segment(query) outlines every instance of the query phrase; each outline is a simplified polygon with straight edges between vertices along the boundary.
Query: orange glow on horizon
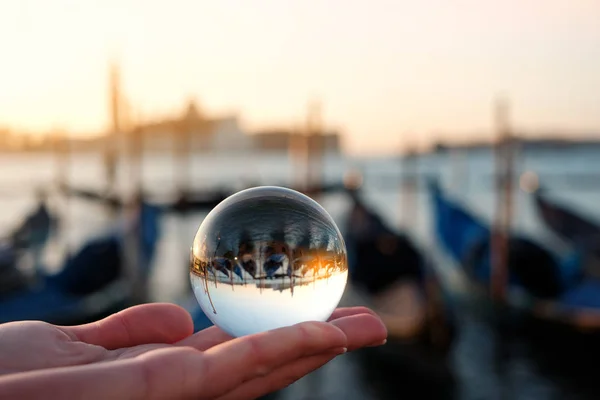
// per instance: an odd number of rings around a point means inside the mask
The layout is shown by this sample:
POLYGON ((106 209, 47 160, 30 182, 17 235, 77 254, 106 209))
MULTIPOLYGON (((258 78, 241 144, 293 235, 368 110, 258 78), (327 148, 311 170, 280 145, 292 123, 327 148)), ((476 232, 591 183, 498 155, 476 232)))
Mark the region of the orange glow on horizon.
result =
POLYGON ((110 61, 118 58, 123 74, 123 86, 135 109, 145 115, 166 115, 179 112, 189 97, 195 97, 206 114, 238 113, 247 131, 276 125, 290 128, 304 123, 307 100, 318 96, 324 104, 324 125, 342 129, 349 152, 360 153, 396 151, 418 139, 400 137, 400 132, 414 132, 421 140, 486 138, 491 126, 490 103, 497 92, 507 92, 514 104, 516 125, 528 131, 573 130, 583 134, 600 133, 600 76, 600 30, 597 25, 600 3, 588 0, 567 3, 556 0, 513 1, 468 1, 450 2, 431 0, 419 2, 384 1, 362 2, 301 0, 244 2, 239 0, 148 2, 136 0, 79 1, 71 0, 28 0, 0 3, 0 46, 3 62, 0 84, 0 125, 31 131, 47 131, 57 127, 79 134, 94 135, 108 128, 107 70, 110 61))

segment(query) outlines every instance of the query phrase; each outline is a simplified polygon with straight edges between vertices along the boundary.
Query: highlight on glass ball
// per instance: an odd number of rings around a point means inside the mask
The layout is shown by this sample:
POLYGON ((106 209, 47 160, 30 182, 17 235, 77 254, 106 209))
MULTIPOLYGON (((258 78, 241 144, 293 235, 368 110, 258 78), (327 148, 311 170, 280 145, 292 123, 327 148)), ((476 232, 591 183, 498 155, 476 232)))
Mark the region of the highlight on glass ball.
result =
POLYGON ((309 321, 326 321, 338 305, 346 285, 348 273, 346 247, 340 231, 329 214, 314 200, 291 189, 265 186, 244 190, 227 198, 210 212, 199 227, 193 243, 190 270, 192 288, 201 308, 213 323, 229 334, 237 337, 309 321))

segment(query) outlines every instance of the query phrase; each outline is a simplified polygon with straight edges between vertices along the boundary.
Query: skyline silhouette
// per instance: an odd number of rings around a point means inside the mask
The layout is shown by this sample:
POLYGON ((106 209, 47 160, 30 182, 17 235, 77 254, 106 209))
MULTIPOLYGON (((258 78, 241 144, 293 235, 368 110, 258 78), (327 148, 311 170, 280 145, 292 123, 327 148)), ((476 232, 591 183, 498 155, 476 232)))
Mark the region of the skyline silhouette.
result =
POLYGON ((407 4, 394 2, 351 3, 336 0, 325 4, 295 0, 281 4, 262 0, 251 5, 231 0, 210 5, 191 1, 160 4, 143 3, 132 0, 115 3, 74 3, 65 0, 49 3, 38 0, 7 2, 0 5, 0 46, 3 50, 3 64, 0 125, 18 130, 46 131, 58 127, 71 132, 102 132, 107 128, 105 84, 106 67, 110 60, 118 59, 132 102, 143 115, 158 116, 176 113, 183 99, 195 98, 210 115, 239 113, 242 127, 250 132, 275 126, 290 129, 304 124, 306 104, 316 98, 323 100, 323 125, 343 131, 349 153, 394 152, 405 146, 423 147, 435 140, 480 140, 490 136, 490 104, 494 97, 503 93, 514 103, 515 123, 523 132, 560 132, 595 137, 600 129, 599 99, 600 34, 595 17, 600 13, 600 3, 588 1, 567 4, 559 1, 480 1, 460 5, 432 0, 407 4))

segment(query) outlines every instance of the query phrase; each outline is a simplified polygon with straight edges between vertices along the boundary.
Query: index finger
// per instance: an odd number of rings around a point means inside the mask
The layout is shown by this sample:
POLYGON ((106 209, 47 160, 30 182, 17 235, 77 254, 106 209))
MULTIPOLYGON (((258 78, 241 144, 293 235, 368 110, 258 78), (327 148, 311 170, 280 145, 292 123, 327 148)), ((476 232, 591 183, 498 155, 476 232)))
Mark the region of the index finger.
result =
MULTIPOLYGON (((204 351, 235 338, 226 333, 216 326, 212 326, 194 334, 176 343, 178 345, 192 347, 198 350, 204 351)), ((328 321, 331 322, 341 318, 355 315, 364 314, 376 315, 373 311, 365 307, 343 307, 335 310, 328 321)))

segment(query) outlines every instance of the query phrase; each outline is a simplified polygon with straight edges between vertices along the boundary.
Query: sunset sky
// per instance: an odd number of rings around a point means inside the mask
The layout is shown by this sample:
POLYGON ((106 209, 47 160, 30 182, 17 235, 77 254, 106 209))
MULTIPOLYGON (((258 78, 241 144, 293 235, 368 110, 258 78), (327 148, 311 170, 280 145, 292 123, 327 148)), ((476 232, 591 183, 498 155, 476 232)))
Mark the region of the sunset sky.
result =
POLYGON ((445 132, 441 139, 468 137, 476 132, 490 133, 491 103, 497 92, 510 96, 514 125, 531 130, 550 128, 600 132, 600 0, 507 0, 501 1, 467 0, 236 0, 203 1, 199 0, 9 0, 0 2, 0 124, 36 131, 58 126, 74 131, 97 132, 108 126, 107 67, 111 57, 120 59, 125 89, 131 101, 145 115, 164 114, 182 109, 187 98, 195 96, 206 113, 239 112, 245 127, 288 126, 301 122, 310 98, 321 98, 326 124, 344 129, 348 151, 369 152, 389 151, 407 143, 425 143, 445 132))

